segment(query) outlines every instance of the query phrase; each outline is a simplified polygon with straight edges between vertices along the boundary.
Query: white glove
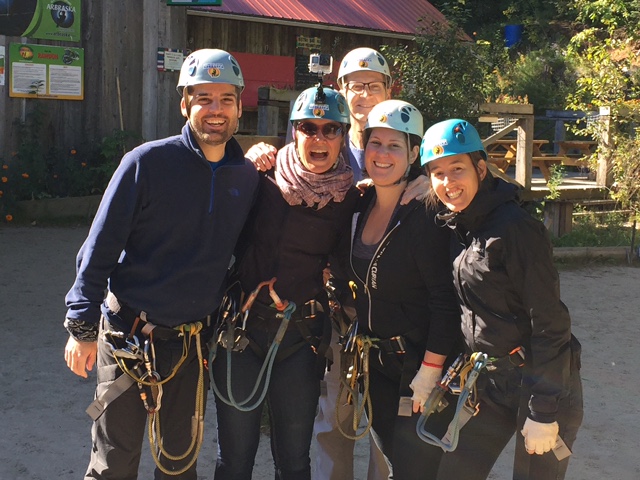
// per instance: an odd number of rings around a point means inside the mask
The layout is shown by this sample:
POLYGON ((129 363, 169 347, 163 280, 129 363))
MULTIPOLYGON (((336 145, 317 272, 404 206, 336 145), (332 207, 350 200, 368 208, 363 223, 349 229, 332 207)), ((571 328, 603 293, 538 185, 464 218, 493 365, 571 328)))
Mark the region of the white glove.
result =
POLYGON ((413 401, 413 411, 417 413, 418 407, 422 413, 425 403, 436 384, 442 377, 442 367, 439 368, 422 364, 420 368, 410 384, 410 386, 414 393, 411 398, 413 401))
POLYGON ((559 427, 557 422, 549 423, 540 423, 527 418, 521 432, 524 437, 525 447, 528 453, 541 455, 552 450, 556 446, 559 427))

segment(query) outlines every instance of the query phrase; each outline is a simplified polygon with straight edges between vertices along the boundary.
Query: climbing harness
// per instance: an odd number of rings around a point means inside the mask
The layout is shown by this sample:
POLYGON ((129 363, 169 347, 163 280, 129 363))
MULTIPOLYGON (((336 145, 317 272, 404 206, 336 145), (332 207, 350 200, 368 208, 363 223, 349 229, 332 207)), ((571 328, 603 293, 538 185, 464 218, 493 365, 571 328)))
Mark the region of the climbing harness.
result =
MULTIPOLYGON (((115 362, 124 373, 112 383, 116 385, 115 390, 101 403, 96 400, 87 411, 95 420, 104 409, 108 401, 112 401, 132 384, 137 383, 141 399, 148 414, 148 434, 151 453, 157 468, 167 475, 175 476, 185 473, 196 462, 204 437, 204 405, 206 392, 204 386, 204 362, 200 335, 204 323, 200 321, 171 328, 156 326, 147 320, 145 311, 135 316, 131 331, 127 334, 109 329, 102 332, 105 342, 111 349, 115 362), (191 341, 195 339, 199 368, 190 445, 182 455, 171 455, 165 449, 162 442, 162 433, 159 412, 161 407, 162 387, 175 376, 189 355, 191 341), (154 341, 155 334, 182 339, 182 355, 169 374, 164 379, 156 370, 156 357, 154 341), (187 464, 178 470, 170 470, 161 465, 160 455, 171 461, 179 461, 190 458, 187 464), (144 337, 144 342, 141 346, 137 330, 142 321, 141 333, 144 337), (118 348, 117 339, 124 342, 124 347, 118 348)), ((117 302, 114 296, 110 301, 117 302)))
POLYGON ((347 405, 354 405, 354 410, 352 422, 352 427, 354 432, 358 431, 362 417, 366 412, 367 424, 361 433, 352 435, 344 430, 340 421, 340 401, 336 402, 335 413, 336 423, 341 434, 345 437, 352 440, 359 440, 365 437, 370 431, 373 420, 373 413, 369 389, 369 361, 371 348, 376 346, 377 339, 358 333, 358 323, 356 319, 350 326, 346 334, 338 341, 342 345, 341 356, 340 384, 338 394, 338 399, 342 398, 343 392, 347 390, 347 405), (362 394, 360 394, 358 385, 362 380, 362 394))
POLYGON ((211 340, 209 360, 211 366, 217 355, 217 349, 219 345, 226 349, 227 368, 226 383, 228 398, 223 395, 213 377, 212 368, 209 372, 212 388, 218 398, 226 404, 234 407, 241 411, 251 411, 258 407, 264 399, 268 390, 272 370, 280 344, 286 332, 290 320, 296 308, 295 303, 280 299, 274 289, 275 277, 270 280, 262 282, 254 289, 240 309, 237 308, 240 302, 231 295, 226 295, 220 310, 217 335, 211 340), (273 302, 272 306, 277 310, 276 318, 280 318, 281 322, 274 339, 267 353, 251 393, 243 400, 239 401, 234 398, 232 391, 231 371, 232 361, 231 356, 234 351, 239 352, 243 351, 249 343, 246 333, 246 325, 250 310, 261 288, 267 286, 269 289, 269 294, 273 302), (262 383, 262 390, 256 400, 252 404, 248 404, 256 395, 262 383))
POLYGON ((444 374, 441 381, 436 384, 424 406, 423 412, 417 422, 416 431, 420 439, 432 445, 439 446, 446 452, 454 451, 457 447, 460 430, 469 419, 477 414, 479 410, 478 397, 476 386, 476 382, 481 370, 487 366, 488 358, 486 354, 479 352, 475 352, 468 357, 462 354, 457 358, 444 374), (425 425, 427 420, 431 414, 442 411, 448 404, 444 396, 448 392, 458 395, 458 399, 454 416, 449 425, 446 433, 442 440, 426 430, 425 425))

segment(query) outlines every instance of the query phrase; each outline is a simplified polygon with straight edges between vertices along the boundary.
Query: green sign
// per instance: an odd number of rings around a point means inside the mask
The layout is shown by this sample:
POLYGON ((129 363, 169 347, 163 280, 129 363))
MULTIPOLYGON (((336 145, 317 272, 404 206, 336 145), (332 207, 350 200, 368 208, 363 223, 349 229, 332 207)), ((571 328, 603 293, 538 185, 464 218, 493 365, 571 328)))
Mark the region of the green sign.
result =
POLYGON ((168 0, 166 5, 201 6, 222 6, 222 0, 168 0))
POLYGON ((5 0, 0 2, 0 35, 18 36, 60 41, 81 42, 81 0, 5 0))
POLYGON ((84 64, 84 49, 78 48, 16 43, 11 43, 9 47, 10 82, 9 97, 79 100, 84 99, 84 86, 83 82, 84 64))
POLYGON ((38 8, 31 23, 24 32, 22 36, 51 40, 64 40, 74 42, 79 42, 81 35, 80 21, 81 19, 81 0, 38 0, 38 8))

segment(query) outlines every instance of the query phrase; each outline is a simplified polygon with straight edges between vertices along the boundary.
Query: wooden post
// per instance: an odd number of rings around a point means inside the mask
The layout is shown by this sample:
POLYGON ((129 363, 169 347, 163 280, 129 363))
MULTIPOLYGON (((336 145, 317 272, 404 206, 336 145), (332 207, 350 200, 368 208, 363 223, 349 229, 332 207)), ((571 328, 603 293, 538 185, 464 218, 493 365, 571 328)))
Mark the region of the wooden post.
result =
POLYGON ((532 166, 533 137, 534 135, 534 120, 533 115, 524 115, 518 120, 517 137, 516 166, 516 171, 515 180, 528 190, 531 188, 532 166))
POLYGON ((546 201, 544 211, 544 224, 553 236, 560 237, 568 233, 572 230, 572 225, 573 203, 569 201, 546 201))
POLYGON ((258 114, 257 135, 262 136, 278 136, 279 102, 270 99, 271 87, 258 87, 258 114))
POLYGON ((611 170, 611 153, 613 146, 611 136, 611 107, 600 107, 599 112, 599 117, 601 133, 601 141, 604 148, 598 154, 597 166, 596 185, 604 187, 610 187, 613 183, 613 176, 611 170))
POLYGON ((257 135, 278 136, 279 132, 279 113, 281 109, 286 109, 290 111, 289 104, 297 98, 299 92, 293 90, 279 89, 268 87, 258 87, 258 118, 257 135))
POLYGON ((142 135, 145 140, 150 140, 158 138, 157 133, 158 103, 158 86, 157 55, 159 27, 159 12, 160 6, 159 2, 151 0, 144 0, 143 9, 143 42, 142 49, 143 53, 142 58, 142 90, 140 94, 142 97, 142 113, 141 124, 142 135))

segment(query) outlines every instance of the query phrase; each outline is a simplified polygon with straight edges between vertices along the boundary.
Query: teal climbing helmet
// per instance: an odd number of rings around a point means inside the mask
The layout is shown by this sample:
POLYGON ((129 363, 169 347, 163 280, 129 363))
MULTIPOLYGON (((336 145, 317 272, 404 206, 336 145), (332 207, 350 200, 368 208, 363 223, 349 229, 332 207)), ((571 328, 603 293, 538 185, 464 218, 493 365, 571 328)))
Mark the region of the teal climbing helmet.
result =
POLYGON ((350 114, 346 100, 343 95, 329 87, 313 87, 305 90, 298 96, 296 100, 290 116, 290 120, 292 124, 298 121, 309 119, 319 119, 332 120, 344 124, 350 125, 350 114))
POLYGON ((433 161, 444 157, 467 153, 480 152, 485 160, 487 160, 487 154, 481 139, 475 127, 465 120, 459 119, 451 119, 434 124, 425 133, 422 140, 420 149, 421 165, 424 166, 433 161))
POLYGON ((228 84, 233 85, 239 88, 241 93, 245 86, 242 73, 239 65, 236 59, 226 51, 218 49, 201 49, 193 52, 185 59, 181 68, 179 79, 176 89, 181 96, 185 87, 201 84, 211 83, 228 84))

